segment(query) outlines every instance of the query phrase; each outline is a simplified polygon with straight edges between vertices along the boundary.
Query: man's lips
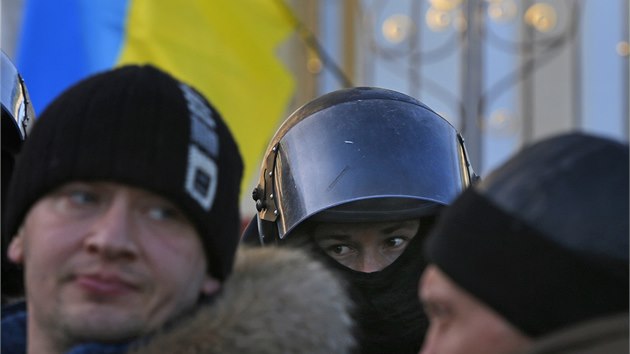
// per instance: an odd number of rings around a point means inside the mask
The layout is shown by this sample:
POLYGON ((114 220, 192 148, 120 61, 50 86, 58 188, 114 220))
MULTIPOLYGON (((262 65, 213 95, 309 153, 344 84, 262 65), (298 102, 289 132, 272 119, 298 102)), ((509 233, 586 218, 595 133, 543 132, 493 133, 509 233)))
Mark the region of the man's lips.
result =
POLYGON ((99 274, 81 274, 76 276, 75 281, 83 290, 94 295, 109 296, 119 296, 137 290, 137 287, 133 284, 115 275, 99 274))

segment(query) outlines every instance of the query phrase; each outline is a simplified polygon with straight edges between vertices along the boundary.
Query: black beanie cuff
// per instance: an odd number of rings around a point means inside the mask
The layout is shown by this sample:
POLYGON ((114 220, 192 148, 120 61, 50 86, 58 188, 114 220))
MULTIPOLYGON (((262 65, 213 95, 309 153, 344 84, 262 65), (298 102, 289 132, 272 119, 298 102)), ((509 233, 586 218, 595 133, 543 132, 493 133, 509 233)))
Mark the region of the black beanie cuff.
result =
POLYGON ((532 227, 499 209, 488 199, 469 187, 443 214, 428 240, 425 250, 429 261, 435 264, 461 287, 492 308, 516 327, 531 337, 537 337, 572 324, 613 313, 628 311, 628 264, 585 255, 563 248, 532 227))

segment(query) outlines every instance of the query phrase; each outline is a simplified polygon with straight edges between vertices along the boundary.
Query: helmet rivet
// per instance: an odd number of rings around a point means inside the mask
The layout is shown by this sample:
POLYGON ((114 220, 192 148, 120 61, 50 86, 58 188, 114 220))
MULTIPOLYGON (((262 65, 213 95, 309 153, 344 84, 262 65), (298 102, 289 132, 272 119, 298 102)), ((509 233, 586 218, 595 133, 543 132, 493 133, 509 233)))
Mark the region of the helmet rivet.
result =
POLYGON ((279 214, 278 210, 274 210, 274 215, 278 216, 277 215, 279 214))
POLYGON ((260 191, 257 186, 256 188, 253 189, 252 194, 252 198, 254 201, 258 201, 256 200, 260 199, 260 191))
POLYGON ((272 199, 274 199, 274 195, 272 194, 270 194, 269 198, 272 199))
POLYGON ((273 172, 271 170, 268 174, 270 177, 273 176, 273 172))
POLYGON ((272 149, 273 152, 276 152, 277 151, 277 147, 275 145, 272 149))

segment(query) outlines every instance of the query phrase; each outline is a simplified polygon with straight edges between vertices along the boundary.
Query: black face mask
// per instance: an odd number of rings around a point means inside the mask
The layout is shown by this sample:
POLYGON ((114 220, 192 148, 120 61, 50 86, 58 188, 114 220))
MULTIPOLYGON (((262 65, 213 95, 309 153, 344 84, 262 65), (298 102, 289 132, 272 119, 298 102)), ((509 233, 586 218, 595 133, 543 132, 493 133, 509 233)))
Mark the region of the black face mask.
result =
POLYGON ((418 353, 423 341, 425 333, 428 327, 428 320, 425 315, 417 295, 418 283, 421 275, 426 265, 422 250, 426 234, 434 221, 430 220, 422 220, 420 230, 400 256, 390 265, 378 272, 366 273, 353 270, 342 265, 327 255, 318 247, 313 247, 315 253, 347 282, 350 294, 355 304, 354 318, 357 324, 358 353, 394 353, 398 354, 407 353, 418 353))

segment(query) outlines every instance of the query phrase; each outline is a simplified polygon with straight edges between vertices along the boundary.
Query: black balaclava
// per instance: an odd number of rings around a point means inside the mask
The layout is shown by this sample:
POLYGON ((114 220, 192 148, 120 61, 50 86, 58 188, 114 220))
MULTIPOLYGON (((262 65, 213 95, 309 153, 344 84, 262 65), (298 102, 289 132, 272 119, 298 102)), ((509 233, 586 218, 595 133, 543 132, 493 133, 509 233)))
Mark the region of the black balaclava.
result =
POLYGON ((422 249, 425 237, 434 222, 434 217, 427 217, 422 219, 419 231, 399 257, 387 267, 377 272, 367 273, 353 270, 341 264, 329 256, 313 242, 311 246, 314 253, 325 263, 339 274, 346 283, 355 306, 353 314, 356 324, 356 334, 359 345, 356 352, 364 354, 372 353, 376 354, 391 353, 401 354, 408 353, 418 353, 429 323, 417 296, 418 282, 426 264, 422 249))

